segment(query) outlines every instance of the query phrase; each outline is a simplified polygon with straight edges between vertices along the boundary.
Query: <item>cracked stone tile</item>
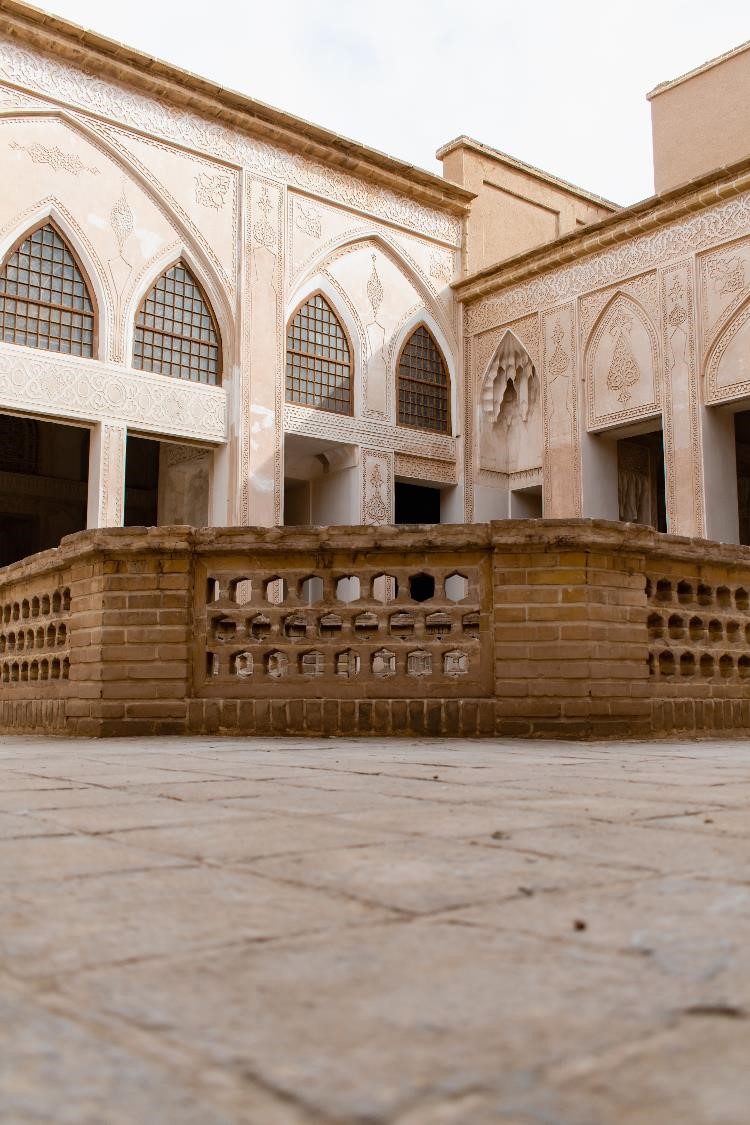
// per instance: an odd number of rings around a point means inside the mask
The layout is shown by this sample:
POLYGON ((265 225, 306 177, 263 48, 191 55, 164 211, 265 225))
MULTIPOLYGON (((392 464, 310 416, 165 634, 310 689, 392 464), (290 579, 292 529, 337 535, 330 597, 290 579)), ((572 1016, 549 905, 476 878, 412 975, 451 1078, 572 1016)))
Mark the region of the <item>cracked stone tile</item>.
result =
POLYGON ((138 1044, 114 1040, 103 1034, 101 1028, 72 1016, 47 1010, 31 997, 25 997, 4 985, 0 994, 0 1121, 5 1125, 52 1123, 59 1125, 132 1125, 136 1122, 178 1122, 182 1125, 277 1125, 305 1125, 310 1117, 239 1077, 222 1076, 220 1081, 192 1057, 164 1059, 153 1057, 138 1044))
POLYGON ((574 1057, 616 1046, 667 1024, 669 1012, 705 994, 694 985, 658 974, 648 961, 584 950, 506 933, 413 920, 341 932, 333 941, 330 934, 155 964, 144 963, 82 974, 64 981, 63 992, 70 1001, 136 1026, 156 1029, 168 1040, 204 1055, 222 1066, 246 1066, 268 1086, 283 1091, 334 1121, 384 1121, 417 1097, 445 1097, 457 1089, 496 1088, 506 1098, 529 1086, 530 1068, 559 1066, 574 1057))
POLYGON ((226 818, 183 826, 129 831, 126 835, 114 833, 106 838, 148 850, 153 854, 166 854, 193 859, 205 859, 226 863, 237 863, 261 857, 321 849, 348 849, 388 839, 388 833, 336 822, 318 817, 273 817, 261 811, 257 816, 245 810, 241 816, 226 810, 226 818))
POLYGON ((264 941, 305 932, 328 931, 385 920, 392 913, 385 909, 369 907, 350 898, 307 887, 284 884, 246 872, 197 867, 165 868, 121 873, 115 881, 111 874, 0 888, 0 962, 19 975, 45 977, 109 963, 152 957, 171 957, 192 949, 252 941, 264 941))
POLYGON ((142 869, 181 863, 178 858, 136 848, 120 842, 111 842, 110 838, 70 835, 0 841, 0 884, 16 884, 53 877, 64 879, 74 876, 142 869))
POLYGON ((394 908, 415 913, 428 913, 518 895, 520 885, 540 891, 582 882, 593 884, 610 882, 624 872, 579 862, 574 865, 564 860, 526 855, 503 848, 478 846, 463 840, 414 837, 365 847, 324 852, 316 851, 252 861, 252 869, 272 877, 283 878, 350 894, 394 908))

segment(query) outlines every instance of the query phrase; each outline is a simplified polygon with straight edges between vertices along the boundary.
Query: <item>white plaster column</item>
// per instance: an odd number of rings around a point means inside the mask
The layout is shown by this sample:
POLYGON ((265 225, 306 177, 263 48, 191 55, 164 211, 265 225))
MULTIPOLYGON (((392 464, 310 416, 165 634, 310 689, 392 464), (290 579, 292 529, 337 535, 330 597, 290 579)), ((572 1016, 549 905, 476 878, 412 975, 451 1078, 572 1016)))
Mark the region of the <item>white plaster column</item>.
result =
POLYGON ((243 525, 272 526, 281 524, 283 517, 283 434, 285 329, 282 285, 283 223, 283 190, 271 181, 253 177, 248 180, 246 194, 245 282, 246 307, 242 347, 242 380, 239 425, 239 523, 243 525))
POLYGON ((564 305, 544 313, 542 330, 542 370, 541 374, 544 418, 543 482, 543 510, 545 518, 572 518, 594 514, 586 509, 582 494, 585 483, 582 479, 580 429, 585 412, 578 409, 578 365, 576 355, 574 310, 572 305, 564 305))
POLYGON ((104 420, 94 425, 90 432, 87 518, 87 528, 123 526, 125 489, 125 464, 127 428, 119 422, 104 420))
POLYGON ((707 522, 713 520, 716 529, 709 536, 737 542, 736 476, 733 431, 728 446, 721 423, 717 432, 719 460, 727 461, 729 471, 718 474, 728 478, 719 493, 723 498, 727 486, 734 494, 734 529, 728 527, 723 519, 723 502, 706 504, 704 489, 707 474, 713 477, 712 466, 704 464, 704 448, 712 458, 713 437, 705 445, 705 436, 711 428, 711 418, 701 427, 701 411, 696 358, 693 292, 691 262, 683 261, 663 272, 661 278, 664 337, 663 433, 667 514, 667 531, 673 534, 701 537, 707 535, 707 522))
POLYGON ((739 527, 738 489, 734 415, 728 411, 710 407, 700 406, 700 446, 704 495, 700 499, 705 506, 705 530, 693 534, 728 543, 739 543, 740 534, 739 527))

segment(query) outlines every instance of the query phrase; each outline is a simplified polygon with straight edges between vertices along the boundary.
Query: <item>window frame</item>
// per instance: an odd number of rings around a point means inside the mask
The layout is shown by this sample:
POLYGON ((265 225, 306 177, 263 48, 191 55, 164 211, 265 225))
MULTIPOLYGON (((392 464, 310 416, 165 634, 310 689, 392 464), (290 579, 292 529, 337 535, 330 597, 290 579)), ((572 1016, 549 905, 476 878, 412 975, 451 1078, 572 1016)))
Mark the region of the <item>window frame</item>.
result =
MULTIPOLYGON (((284 355, 284 403, 305 409, 314 409, 337 417, 355 417, 355 351, 350 333, 334 302, 320 287, 305 296, 297 305, 286 321, 284 355), (304 307, 318 296, 322 298, 335 318, 344 337, 349 351, 349 410, 345 412, 331 410, 324 406, 301 402, 286 398, 287 358, 290 353, 288 342, 288 336, 294 321, 304 307)), ((294 351, 290 354, 307 356, 312 359, 325 359, 325 357, 294 351)), ((327 360, 340 365, 339 360, 327 360)))
MULTIPOLYGON (((453 432, 452 407, 452 380, 450 368, 445 356, 443 349, 439 344, 434 333, 423 319, 410 329, 405 337, 399 350, 395 371, 396 379, 396 424, 401 427, 436 436, 452 436, 453 432), (446 382, 445 386, 447 407, 446 416, 446 428, 441 430, 402 421, 400 414, 400 398, 401 366, 404 352, 414 336, 421 327, 426 331, 441 358, 446 375, 446 382)), ((435 387, 435 384, 405 376, 412 383, 421 383, 425 386, 435 387)))
MULTIPOLYGON (((201 386, 216 387, 222 386, 224 367, 224 349, 222 337, 217 317, 205 287, 188 261, 181 255, 157 273, 150 283, 139 302, 132 320, 132 333, 130 365, 133 370, 176 380, 180 383, 188 383, 201 386), (203 382, 199 379, 185 378, 163 372, 135 366, 136 331, 140 327, 137 322, 144 309, 145 304, 158 284, 169 272, 178 267, 183 268, 188 274, 199 293, 210 318, 217 339, 217 365, 214 383, 203 382)), ((144 329, 153 332, 160 332, 161 336, 176 339, 194 340, 191 337, 154 329, 144 329)))
MULTIPOLYGON (((72 352, 42 348, 35 345, 21 344, 0 339, 0 343, 9 343, 19 347, 27 347, 31 350, 45 352, 52 355, 68 356, 73 359, 87 361, 100 359, 99 351, 100 341, 100 313, 96 290, 92 284, 90 274, 82 261, 79 253, 71 239, 51 215, 47 215, 25 230, 7 251, 0 262, 0 275, 4 272, 11 256, 17 252, 23 244, 39 230, 47 226, 52 227, 67 249, 83 279, 87 294, 91 303, 93 324, 92 331, 92 355, 76 355, 72 352)), ((65 306, 38 301, 33 298, 27 298, 28 303, 70 312, 75 310, 65 306)))

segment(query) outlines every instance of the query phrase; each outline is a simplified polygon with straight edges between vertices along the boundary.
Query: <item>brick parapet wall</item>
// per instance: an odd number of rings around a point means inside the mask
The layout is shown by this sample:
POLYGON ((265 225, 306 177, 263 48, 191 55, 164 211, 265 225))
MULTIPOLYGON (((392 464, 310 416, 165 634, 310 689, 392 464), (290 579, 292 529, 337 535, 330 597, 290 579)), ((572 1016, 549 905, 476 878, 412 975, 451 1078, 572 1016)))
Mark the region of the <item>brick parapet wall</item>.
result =
POLYGON ((648 529, 596 521, 503 521, 496 524, 424 528, 226 529, 118 529, 79 533, 64 540, 60 548, 0 570, 0 603, 9 618, 2 626, 0 662, 10 669, 0 688, 0 729, 52 730, 81 735, 166 733, 423 734, 615 737, 721 730, 750 731, 750 550, 659 535, 648 529), (354 576, 360 589, 340 598, 338 580, 354 576), (63 639, 49 650, 46 631, 52 624, 63 639), (273 579, 287 582, 281 601, 273 579))

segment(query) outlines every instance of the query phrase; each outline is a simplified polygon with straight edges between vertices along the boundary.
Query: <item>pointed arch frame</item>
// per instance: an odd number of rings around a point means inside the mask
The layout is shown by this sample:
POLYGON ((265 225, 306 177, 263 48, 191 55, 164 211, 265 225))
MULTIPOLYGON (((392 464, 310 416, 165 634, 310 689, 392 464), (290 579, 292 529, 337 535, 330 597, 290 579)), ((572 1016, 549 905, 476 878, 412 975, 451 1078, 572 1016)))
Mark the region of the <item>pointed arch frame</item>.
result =
POLYGON ((707 405, 717 405, 750 395, 750 380, 738 380, 721 389, 717 388, 717 377, 723 357, 731 341, 750 319, 750 296, 746 296, 737 306, 731 316, 724 324, 710 346, 703 367, 704 398, 707 405))
POLYGON ((285 320, 284 341, 284 404, 315 410, 344 417, 356 417, 357 393, 356 394, 357 375, 356 352, 354 348, 352 336, 346 323, 346 318, 342 317, 338 304, 320 283, 318 278, 318 284, 298 300, 285 320), (320 296, 326 303, 335 317, 346 340, 350 358, 349 367, 350 372, 349 383, 349 404, 350 408, 348 412, 329 411, 325 408, 286 399, 286 359, 288 350, 286 342, 291 324, 300 312, 316 296, 320 296))
POLYGON ((540 393, 541 391, 541 381, 537 365, 526 346, 513 329, 508 327, 503 332, 497 344, 492 351, 489 359, 480 377, 479 384, 478 404, 481 410, 484 401, 488 383, 494 384, 497 372, 496 367, 499 357, 508 337, 512 338, 519 350, 527 356, 533 371, 540 382, 540 393))
POLYGON ((452 435, 453 425, 453 404, 451 370, 443 349, 424 317, 420 316, 416 323, 409 326, 400 343, 394 368, 396 398, 395 405, 395 424, 406 429, 448 437, 452 435), (428 427, 414 425, 401 421, 399 407, 399 392, 401 377, 401 364, 404 351, 420 327, 424 329, 429 336, 439 355, 445 370, 447 383, 445 387, 447 410, 446 429, 438 430, 428 427))
MULTIPOLYGON (((101 343, 103 336, 101 329, 101 306, 99 289, 92 281, 92 275, 81 255, 77 239, 69 236, 66 224, 58 221, 53 204, 48 209, 24 228, 23 232, 4 248, 0 260, 0 274, 4 271, 11 256, 37 231, 50 225, 64 243, 83 279, 89 299, 92 305, 93 321, 92 352, 91 356, 75 356, 74 358, 84 360, 101 360, 101 343)), ((58 351, 51 354, 72 355, 72 352, 58 351)), ((28 347, 34 350, 35 345, 17 345, 28 347)), ((36 350, 52 352, 52 349, 37 349, 36 350)))
POLYGON ((208 311, 218 341, 218 362, 216 374, 216 382, 212 384, 202 384, 200 380, 184 379, 156 371, 149 373, 170 378, 176 378, 181 382, 194 382, 200 385, 224 386, 227 367, 225 349, 225 336, 210 293, 199 271, 195 268, 190 254, 185 252, 185 247, 180 247, 175 253, 173 245, 165 265, 164 258, 153 268, 143 275, 137 292, 132 293, 129 303, 134 312, 128 317, 127 334, 127 356, 132 370, 147 370, 134 367, 133 363, 136 325, 136 321, 146 301, 160 279, 170 270, 181 264, 188 272, 199 291, 208 311))
POLYGON ((618 287, 610 296, 596 318, 585 341, 582 351, 582 370, 587 428, 590 433, 602 432, 633 421, 648 420, 661 416, 663 421, 662 353, 659 334, 648 313, 641 303, 624 288, 618 287), (605 416, 596 416, 593 373, 593 360, 598 347, 604 326, 612 310, 619 301, 632 308, 648 335, 650 344, 653 373, 654 400, 650 403, 613 412, 605 416))

